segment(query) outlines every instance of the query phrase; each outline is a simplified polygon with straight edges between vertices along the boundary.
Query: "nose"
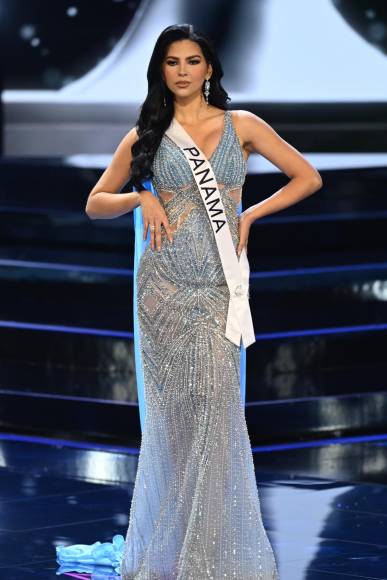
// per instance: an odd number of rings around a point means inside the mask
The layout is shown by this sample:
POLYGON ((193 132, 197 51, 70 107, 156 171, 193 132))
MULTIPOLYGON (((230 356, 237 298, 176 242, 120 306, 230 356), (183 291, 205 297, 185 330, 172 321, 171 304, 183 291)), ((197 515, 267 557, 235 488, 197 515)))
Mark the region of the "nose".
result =
POLYGON ((185 69, 180 66, 178 74, 180 75, 178 76, 186 76, 187 72, 186 74, 185 69))

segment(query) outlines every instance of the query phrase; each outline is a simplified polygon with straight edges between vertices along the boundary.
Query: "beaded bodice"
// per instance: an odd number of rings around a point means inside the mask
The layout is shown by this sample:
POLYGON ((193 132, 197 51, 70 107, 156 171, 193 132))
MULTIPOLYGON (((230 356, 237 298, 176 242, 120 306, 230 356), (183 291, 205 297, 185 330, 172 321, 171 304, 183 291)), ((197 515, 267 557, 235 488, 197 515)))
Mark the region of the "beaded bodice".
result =
MULTIPOLYGON (((184 154, 171 138, 164 134, 154 158, 152 167, 154 176, 152 181, 158 196, 164 208, 173 231, 177 231, 192 211, 206 212, 192 172, 184 154)), ((234 242, 237 243, 238 233, 238 216, 237 209, 241 199, 242 187, 244 183, 246 174, 246 162, 232 120, 232 111, 226 110, 224 116, 223 131, 217 147, 209 159, 215 175, 234 242)))

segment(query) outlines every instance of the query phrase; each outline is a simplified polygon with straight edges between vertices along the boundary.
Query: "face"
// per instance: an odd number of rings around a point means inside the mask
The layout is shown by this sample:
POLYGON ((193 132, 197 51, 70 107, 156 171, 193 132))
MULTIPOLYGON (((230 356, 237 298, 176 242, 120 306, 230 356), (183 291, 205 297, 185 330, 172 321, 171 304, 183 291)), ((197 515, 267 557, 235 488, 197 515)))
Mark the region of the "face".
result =
POLYGON ((212 69, 211 65, 207 63, 202 52, 200 45, 188 39, 173 42, 169 46, 162 67, 162 74, 165 82, 170 91, 179 97, 186 97, 202 91, 203 84, 207 78, 209 79, 212 73, 212 69), (176 84, 183 81, 187 83, 185 86, 176 84))

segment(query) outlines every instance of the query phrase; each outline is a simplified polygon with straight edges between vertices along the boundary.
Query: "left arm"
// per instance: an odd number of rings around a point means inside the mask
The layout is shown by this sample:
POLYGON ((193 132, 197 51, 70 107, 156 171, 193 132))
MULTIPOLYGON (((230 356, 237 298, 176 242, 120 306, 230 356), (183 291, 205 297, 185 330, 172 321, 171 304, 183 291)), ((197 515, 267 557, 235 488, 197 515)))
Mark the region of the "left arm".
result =
POLYGON ((273 194, 256 204, 246 209, 240 216, 241 220, 247 227, 246 235, 241 235, 238 254, 245 244, 247 248, 247 240, 249 227, 255 220, 286 208, 300 201, 320 189, 323 184, 320 174, 295 148, 279 136, 273 128, 262 119, 249 111, 237 111, 237 123, 238 133, 243 142, 243 148, 249 152, 256 152, 262 155, 275 165, 290 178, 290 182, 273 194))

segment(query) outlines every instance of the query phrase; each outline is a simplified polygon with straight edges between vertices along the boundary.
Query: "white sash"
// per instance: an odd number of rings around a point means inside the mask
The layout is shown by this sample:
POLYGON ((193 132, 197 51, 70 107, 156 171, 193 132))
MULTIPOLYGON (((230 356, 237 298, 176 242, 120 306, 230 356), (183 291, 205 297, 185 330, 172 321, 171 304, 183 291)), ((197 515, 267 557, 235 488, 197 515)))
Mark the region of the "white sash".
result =
POLYGON ((255 335, 249 303, 249 280, 250 268, 245 248, 243 248, 239 261, 235 248, 221 197, 213 170, 210 162, 178 121, 174 118, 165 133, 181 148, 190 166, 209 217, 215 237, 226 281, 230 292, 230 296, 225 335, 230 341, 239 346, 241 337, 245 348, 255 342, 255 335))

